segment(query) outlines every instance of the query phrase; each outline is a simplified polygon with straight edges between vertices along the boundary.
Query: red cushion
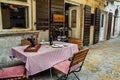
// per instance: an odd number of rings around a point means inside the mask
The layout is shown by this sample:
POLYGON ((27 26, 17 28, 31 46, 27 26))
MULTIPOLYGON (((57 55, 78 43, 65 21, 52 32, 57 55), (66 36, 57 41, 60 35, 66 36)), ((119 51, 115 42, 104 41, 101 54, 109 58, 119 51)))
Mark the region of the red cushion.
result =
POLYGON ((6 68, 2 68, 0 71, 0 78, 4 78, 17 77, 23 76, 25 69, 26 68, 22 65, 21 67, 21 65, 19 66, 10 67, 6 68))
MULTIPOLYGON (((54 65, 53 68, 65 74, 67 74, 69 69, 70 63, 70 61, 68 60, 64 60, 66 61, 63 61, 59 63, 54 65)), ((78 68, 79 66, 79 64, 72 66, 70 71, 72 71, 78 68)))
POLYGON ((0 79, 3 75, 2 72, 3 72, 1 68, 0 70, 0 79))

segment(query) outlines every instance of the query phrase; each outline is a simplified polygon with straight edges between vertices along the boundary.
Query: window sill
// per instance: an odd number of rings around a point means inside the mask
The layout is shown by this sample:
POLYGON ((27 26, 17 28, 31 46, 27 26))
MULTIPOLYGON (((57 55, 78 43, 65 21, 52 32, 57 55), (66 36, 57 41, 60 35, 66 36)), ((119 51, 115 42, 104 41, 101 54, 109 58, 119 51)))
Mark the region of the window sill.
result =
POLYGON ((0 32, 0 37, 5 36, 17 35, 24 34, 29 34, 37 32, 40 32, 38 31, 2 31, 4 32, 0 32))

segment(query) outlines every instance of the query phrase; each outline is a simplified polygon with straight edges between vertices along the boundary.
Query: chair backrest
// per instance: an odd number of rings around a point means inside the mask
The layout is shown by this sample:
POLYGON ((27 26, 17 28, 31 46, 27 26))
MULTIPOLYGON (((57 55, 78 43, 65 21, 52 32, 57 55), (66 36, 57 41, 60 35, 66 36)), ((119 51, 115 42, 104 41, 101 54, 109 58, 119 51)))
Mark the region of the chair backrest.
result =
POLYGON ((70 38, 69 41, 71 43, 77 44, 79 49, 81 48, 82 44, 82 40, 78 38, 70 38))
POLYGON ((26 45, 30 45, 30 41, 27 40, 27 39, 23 39, 21 40, 21 44, 22 46, 26 45))
POLYGON ((89 50, 88 48, 85 48, 79 51, 74 54, 71 62, 70 67, 75 65, 81 62, 84 62, 86 56, 89 50))
MULTIPOLYGON (((64 80, 67 80, 68 76, 70 73, 74 73, 74 74, 78 80, 80 80, 76 75, 74 72, 79 72, 81 69, 84 62, 86 56, 89 50, 88 48, 85 48, 79 51, 74 54, 71 61, 67 60, 63 61, 64 62, 58 63, 58 64, 54 66, 54 69, 58 70, 58 71, 63 73, 67 75, 65 77, 64 80), (82 64, 79 64, 80 63, 82 64)), ((59 78, 59 80, 60 80, 60 79, 59 78)))
MULTIPOLYGON (((27 39, 22 39, 21 42, 22 47, 23 46, 27 45, 31 45, 30 41, 27 39)), ((33 36, 34 36, 35 40, 35 44, 38 44, 38 39, 39 33, 37 32, 34 33, 30 35, 33 36)), ((25 38, 31 38, 29 37, 31 36, 27 37, 25 38)))

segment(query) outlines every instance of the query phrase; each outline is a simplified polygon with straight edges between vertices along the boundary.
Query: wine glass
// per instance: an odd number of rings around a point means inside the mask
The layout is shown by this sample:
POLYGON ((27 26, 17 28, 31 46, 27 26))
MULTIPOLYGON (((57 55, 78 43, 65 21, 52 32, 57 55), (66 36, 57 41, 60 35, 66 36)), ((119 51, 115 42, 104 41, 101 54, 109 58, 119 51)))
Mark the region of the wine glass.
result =
POLYGON ((57 36, 57 40, 60 41, 61 41, 61 36, 57 36))

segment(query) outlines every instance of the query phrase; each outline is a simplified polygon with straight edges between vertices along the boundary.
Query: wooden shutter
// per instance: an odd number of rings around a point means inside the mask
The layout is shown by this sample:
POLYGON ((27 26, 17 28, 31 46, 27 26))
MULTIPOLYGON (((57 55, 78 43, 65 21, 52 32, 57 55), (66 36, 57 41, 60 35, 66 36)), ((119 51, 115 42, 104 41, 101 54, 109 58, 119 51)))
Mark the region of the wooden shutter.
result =
POLYGON ((96 8, 95 13, 95 20, 94 33, 94 39, 93 44, 94 44, 98 43, 99 39, 99 35, 100 27, 100 14, 101 12, 99 8, 96 8))
POLYGON ((49 28, 49 0, 36 0, 36 29, 39 30, 44 30, 49 28))
POLYGON ((64 18, 64 11, 65 13, 64 4, 64 0, 51 0, 51 6, 50 11, 51 9, 50 18, 50 29, 52 30, 53 34, 53 40, 56 40, 58 35, 59 35, 60 31, 59 33, 59 28, 64 27, 64 21, 58 21, 60 20, 56 21, 55 22, 55 18, 53 21, 53 17, 56 13, 57 16, 63 16, 64 18))
POLYGON ((87 45, 85 46, 89 45, 90 33, 91 19, 91 7, 86 5, 85 7, 84 16, 84 32, 83 45, 87 45))
POLYGON ((113 13, 109 13, 108 18, 108 25, 107 36, 107 40, 109 40, 111 36, 111 29, 112 21, 112 17, 113 13))
POLYGON ((65 12, 64 7, 64 0, 51 0, 51 26, 59 27, 63 27, 64 25, 64 23, 62 22, 53 22, 53 14, 57 14, 64 15, 64 10, 65 12))

